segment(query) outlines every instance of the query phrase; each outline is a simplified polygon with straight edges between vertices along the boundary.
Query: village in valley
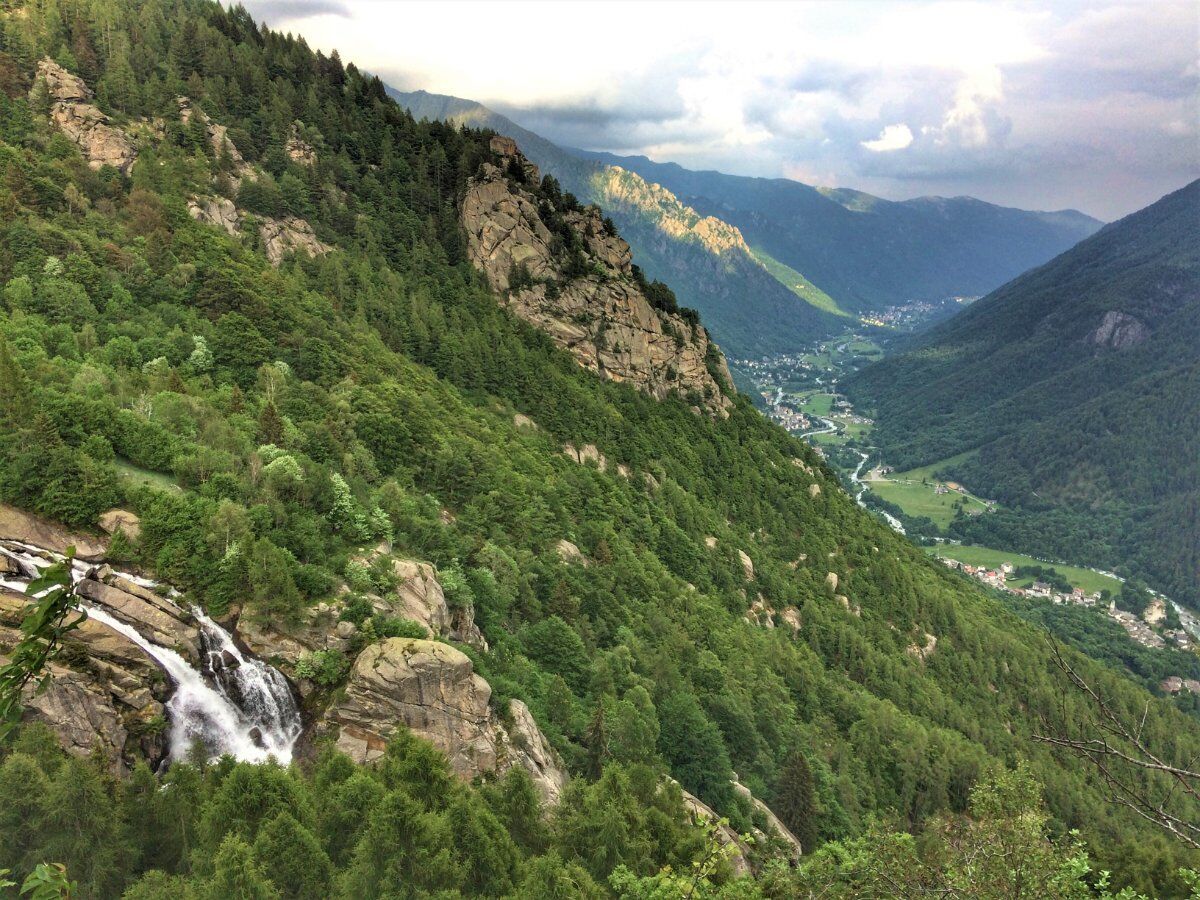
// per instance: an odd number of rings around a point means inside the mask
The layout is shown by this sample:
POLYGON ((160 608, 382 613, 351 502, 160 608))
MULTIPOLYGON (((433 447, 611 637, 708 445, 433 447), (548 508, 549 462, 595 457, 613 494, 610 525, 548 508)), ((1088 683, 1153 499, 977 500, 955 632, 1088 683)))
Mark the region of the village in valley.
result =
MULTIPOLYGON (((875 329, 818 342, 802 351, 753 359, 730 359, 731 363, 755 384, 764 414, 796 436, 805 438, 844 477, 847 488, 859 504, 875 511, 897 531, 928 547, 948 568, 1007 595, 1061 606, 1091 609, 1117 623, 1133 642, 1149 650, 1200 652, 1200 620, 1151 590, 1142 609, 1134 611, 1118 600, 1125 587, 1116 575, 963 544, 946 536, 949 525, 958 518, 982 515, 997 507, 993 500, 975 496, 964 485, 937 475, 952 459, 899 474, 883 463, 871 441, 872 418, 857 413, 838 389, 839 378, 883 355, 875 329)), ((911 304, 881 313, 879 321, 863 325, 907 325, 940 312, 943 306, 968 302, 968 298, 952 298, 944 304, 911 304)), ((1158 685, 1167 694, 1189 692, 1200 696, 1200 679, 1171 674, 1158 685)))
POLYGON ((1076 586, 1069 591, 1057 590, 1050 584, 1036 580, 1027 587, 1012 586, 1009 581, 1020 573, 1012 563, 1006 562, 995 568, 967 564, 948 556, 940 556, 942 562, 948 567, 991 587, 1019 596, 1046 600, 1059 605, 1068 604, 1101 609, 1125 629, 1131 638, 1144 646, 1159 649, 1166 647, 1168 643, 1182 650, 1191 650, 1195 640, 1182 625, 1177 628, 1165 628, 1168 617, 1166 599, 1160 596, 1153 596, 1140 616, 1128 610, 1119 609, 1115 599, 1100 591, 1087 592, 1076 586))

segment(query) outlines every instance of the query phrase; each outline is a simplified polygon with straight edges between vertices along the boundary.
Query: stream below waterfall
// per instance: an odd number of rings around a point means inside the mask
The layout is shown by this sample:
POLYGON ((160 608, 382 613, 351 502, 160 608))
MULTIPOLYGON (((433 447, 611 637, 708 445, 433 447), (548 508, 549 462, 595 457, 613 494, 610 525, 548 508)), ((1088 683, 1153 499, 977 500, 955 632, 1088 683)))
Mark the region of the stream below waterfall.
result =
MULTIPOLYGON (((188 759, 198 744, 210 758, 228 755, 242 761, 263 762, 271 757, 284 764, 291 761, 294 745, 303 728, 300 713, 290 686, 280 671, 242 651, 227 631, 194 606, 187 610, 177 606, 180 619, 193 619, 199 631, 202 665, 198 669, 176 650, 153 643, 110 610, 87 600, 76 603, 91 618, 126 638, 148 655, 169 678, 174 689, 166 705, 169 727, 169 761, 188 759)), ((30 582, 62 555, 15 541, 0 542, 0 554, 15 562, 20 573, 0 578, 1 586, 24 593, 30 582)), ((93 573, 97 567, 72 560, 72 584, 77 584, 93 573)), ((157 589, 157 583, 125 572, 113 572, 119 577, 146 589, 157 589)))

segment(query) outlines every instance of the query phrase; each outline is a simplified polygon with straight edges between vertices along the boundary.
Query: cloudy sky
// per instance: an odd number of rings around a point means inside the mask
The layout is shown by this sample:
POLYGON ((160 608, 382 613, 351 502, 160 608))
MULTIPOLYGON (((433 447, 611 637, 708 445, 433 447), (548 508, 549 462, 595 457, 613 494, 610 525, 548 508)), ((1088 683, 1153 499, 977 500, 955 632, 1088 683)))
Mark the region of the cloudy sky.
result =
POLYGON ((728 3, 570 2, 384 2, 380 0, 243 0, 253 15, 379 75, 391 85, 475 99, 559 143, 747 175, 782 176, 822 185, 852 187, 897 199, 927 194, 968 194, 1001 204, 1040 209, 1076 208, 1105 219, 1117 218, 1200 176, 1200 4, 1196 0, 1119 3, 827 2, 728 3))

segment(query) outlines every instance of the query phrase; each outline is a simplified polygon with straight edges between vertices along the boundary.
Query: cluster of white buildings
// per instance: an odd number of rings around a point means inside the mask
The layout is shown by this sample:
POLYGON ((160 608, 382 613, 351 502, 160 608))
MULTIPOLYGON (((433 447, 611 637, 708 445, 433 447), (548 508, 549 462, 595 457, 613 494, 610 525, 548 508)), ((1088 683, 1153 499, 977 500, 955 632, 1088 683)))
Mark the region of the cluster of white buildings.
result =
MULTIPOLYGON (((1093 608, 1101 604, 1102 598, 1099 592, 1088 593, 1077 587, 1067 593, 1056 590, 1047 583, 1036 581, 1027 588, 1010 587, 1006 581, 1015 571, 1011 563, 1004 563, 998 568, 978 567, 942 556, 943 563, 949 568, 960 571, 982 583, 1015 595, 1048 600, 1056 604, 1070 604, 1093 608)), ((1114 600, 1110 601, 1106 610, 1108 616, 1122 626, 1133 640, 1144 646, 1160 649, 1170 644, 1182 650, 1193 649, 1193 637, 1184 629, 1165 629, 1160 633, 1154 629, 1166 620, 1166 606, 1163 597, 1154 597, 1141 616, 1117 608, 1114 600)))
POLYGON ((1179 694, 1183 689, 1195 694, 1200 694, 1200 681, 1193 679, 1184 679, 1179 676, 1169 676, 1161 682, 1160 687, 1164 692, 1172 694, 1179 694))

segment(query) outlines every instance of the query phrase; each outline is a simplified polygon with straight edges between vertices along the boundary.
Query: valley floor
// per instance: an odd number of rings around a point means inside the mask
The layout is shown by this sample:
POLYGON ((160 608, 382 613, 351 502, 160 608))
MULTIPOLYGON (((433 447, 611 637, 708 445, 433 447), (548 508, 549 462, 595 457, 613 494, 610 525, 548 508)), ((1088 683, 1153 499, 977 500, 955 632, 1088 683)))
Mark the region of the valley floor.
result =
MULTIPOLYGON (((863 322, 863 327, 784 355, 730 361, 758 387, 767 407, 766 414, 791 433, 806 438, 839 473, 860 504, 880 515, 897 531, 908 536, 967 577, 1011 596, 1091 609, 1119 624, 1129 639, 1150 651, 1195 653, 1200 636, 1200 620, 1159 593, 1143 589, 1142 608, 1123 608, 1124 580, 1113 573, 995 547, 963 544, 951 536, 951 526, 962 518, 986 515, 999 507, 995 501, 975 495, 966 487, 943 474, 970 452, 900 472, 893 471, 872 441, 873 419, 856 411, 837 386, 844 377, 883 356, 881 322, 863 322)), ((887 323, 918 324, 922 311, 919 304, 897 309, 887 323)), ((1171 677, 1161 684, 1163 692, 1176 693, 1171 677)))

